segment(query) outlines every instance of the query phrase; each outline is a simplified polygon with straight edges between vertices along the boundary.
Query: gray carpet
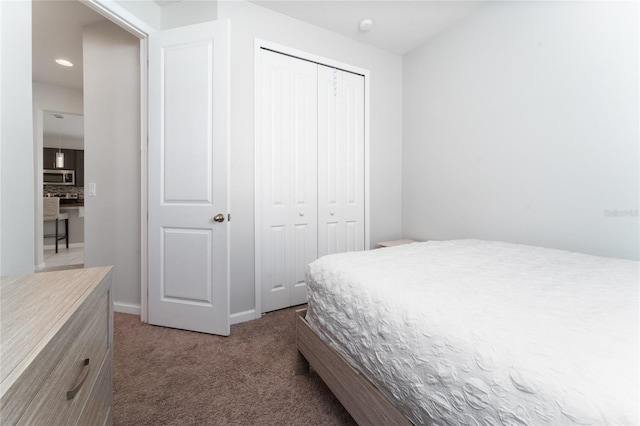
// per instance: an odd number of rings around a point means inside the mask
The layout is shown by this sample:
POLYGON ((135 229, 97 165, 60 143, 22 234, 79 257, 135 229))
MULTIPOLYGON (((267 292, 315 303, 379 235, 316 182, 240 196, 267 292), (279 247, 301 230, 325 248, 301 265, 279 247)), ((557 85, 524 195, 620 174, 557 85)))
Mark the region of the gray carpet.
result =
POLYGON ((294 375, 294 363, 296 359, 294 309, 287 309, 267 314, 260 319, 232 326, 230 338, 140 324, 138 316, 116 313, 114 321, 114 342, 113 419, 115 425, 356 425, 353 420, 315 373, 299 376, 294 375))

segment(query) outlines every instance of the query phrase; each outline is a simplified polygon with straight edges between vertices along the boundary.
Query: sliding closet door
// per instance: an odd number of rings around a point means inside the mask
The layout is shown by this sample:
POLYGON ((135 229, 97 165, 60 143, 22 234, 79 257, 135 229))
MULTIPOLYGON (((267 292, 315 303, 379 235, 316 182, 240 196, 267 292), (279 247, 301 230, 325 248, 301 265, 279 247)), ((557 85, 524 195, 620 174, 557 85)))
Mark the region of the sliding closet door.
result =
POLYGON ((364 76, 318 65, 318 246, 318 256, 342 252, 364 250, 365 233, 364 160, 364 76))
POLYGON ((316 64, 268 51, 262 49, 260 59, 260 73, 261 77, 259 96, 260 119, 258 133, 259 184, 257 189, 260 193, 259 219, 260 225, 259 275, 262 289, 262 312, 270 311, 306 302, 305 270, 307 265, 317 258, 317 68, 316 64))

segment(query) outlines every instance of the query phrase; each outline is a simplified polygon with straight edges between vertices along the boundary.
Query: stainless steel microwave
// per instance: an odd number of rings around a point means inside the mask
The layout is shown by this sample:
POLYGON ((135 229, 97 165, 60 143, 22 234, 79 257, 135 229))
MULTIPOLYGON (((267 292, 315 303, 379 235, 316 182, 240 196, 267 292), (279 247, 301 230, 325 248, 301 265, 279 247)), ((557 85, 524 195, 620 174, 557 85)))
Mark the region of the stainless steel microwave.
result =
POLYGON ((43 172, 43 185, 75 185, 75 170, 49 169, 45 169, 43 172))

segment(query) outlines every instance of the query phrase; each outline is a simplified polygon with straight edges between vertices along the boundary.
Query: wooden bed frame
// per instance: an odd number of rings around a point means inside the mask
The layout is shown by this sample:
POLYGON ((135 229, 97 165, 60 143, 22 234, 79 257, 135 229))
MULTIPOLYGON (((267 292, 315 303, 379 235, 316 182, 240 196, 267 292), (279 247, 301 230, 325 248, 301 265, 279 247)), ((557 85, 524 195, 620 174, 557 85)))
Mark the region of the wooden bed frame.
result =
POLYGON ((298 352, 298 359, 296 367, 296 374, 304 374, 309 371, 309 367, 313 368, 350 414, 359 425, 411 425, 412 423, 366 378, 357 371, 346 361, 344 357, 320 338, 305 320, 306 309, 296 310, 296 341, 298 352))

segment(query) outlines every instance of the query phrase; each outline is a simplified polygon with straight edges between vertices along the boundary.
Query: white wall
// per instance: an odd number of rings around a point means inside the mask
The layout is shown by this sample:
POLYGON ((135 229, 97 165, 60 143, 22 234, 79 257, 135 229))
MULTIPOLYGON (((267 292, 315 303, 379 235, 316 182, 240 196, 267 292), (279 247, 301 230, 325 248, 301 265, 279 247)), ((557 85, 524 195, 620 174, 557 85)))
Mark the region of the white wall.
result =
POLYGON ((84 138, 79 138, 51 135, 44 135, 43 143, 43 147, 48 148, 58 148, 59 145, 63 149, 67 149, 84 150, 84 138))
POLYGON ((141 203, 140 182, 140 86, 139 40, 110 22, 85 27, 83 35, 85 143, 85 266, 115 265, 113 286, 115 309, 122 310, 131 307, 139 309, 140 301, 140 207, 141 203), (96 183, 96 197, 89 197, 87 187, 91 183, 96 183))
POLYGON ((223 1, 218 3, 218 18, 231 20, 231 176, 231 312, 236 313, 254 310, 254 140, 253 136, 254 84, 254 39, 259 38, 370 70, 371 74, 371 242, 400 237, 400 190, 402 98, 402 60, 400 56, 370 46, 243 1, 223 1))
POLYGON ((37 81, 33 81, 33 98, 34 114, 37 109, 56 111, 78 114, 83 114, 83 90, 60 86, 37 81))
POLYGON ((34 219, 33 176, 33 127, 31 109, 32 86, 31 79, 31 2, 0 2, 0 94, 0 200, 0 272, 1 276, 29 273, 34 271, 34 234, 33 223, 34 219))
MULTIPOLYGON (((231 313, 249 312, 254 309, 254 223, 253 128, 254 40, 260 38, 371 70, 371 189, 371 242, 400 237, 400 193, 402 80, 402 57, 372 47, 241 0, 219 2, 217 13, 219 19, 231 18, 231 63, 232 83, 231 104, 231 212, 233 216, 231 232, 231 313)), ((152 28, 159 28, 158 16, 163 27, 199 22, 212 12, 211 5, 201 1, 201 15, 196 14, 192 9, 180 11, 177 23, 167 14, 171 7, 165 6, 160 13, 153 5, 145 4, 132 5, 127 1, 116 2, 152 28)), ((139 284, 129 281, 120 283, 123 303, 139 304, 139 284)), ((87 219, 87 245, 91 237, 88 231, 91 227, 87 219)), ((127 202, 119 198, 119 203, 131 206, 133 202, 127 202)), ((85 85, 85 110, 87 107, 87 89, 85 85)), ((102 232, 110 228, 101 223, 102 232)), ((111 219, 107 218, 106 224, 110 225, 111 219)), ((91 182, 87 176, 84 181, 91 182)))
POLYGON ((404 236, 423 239, 480 238, 546 246, 605 256, 638 259, 639 165, 638 2, 495 2, 408 54, 404 58, 402 211, 404 236), (624 216, 607 217, 607 210, 617 210, 624 216))
MULTIPOLYGON (((42 199, 43 195, 42 172, 43 167, 42 158, 42 150, 45 145, 42 132, 43 122, 43 111, 53 111, 77 114, 83 114, 83 94, 82 90, 33 81, 32 85, 33 97, 33 172, 34 186, 31 191, 34 196, 34 206, 36 214, 34 214, 34 249, 35 269, 45 267, 44 258, 43 226, 42 217, 42 199)), ((73 235, 79 235, 77 227, 73 235)), ((82 242, 84 239, 84 231, 82 231, 82 242)))
POLYGON ((173 28, 186 25, 210 21, 217 19, 217 0, 182 0, 160 6, 152 0, 116 0, 112 4, 107 0, 91 0, 108 9, 121 15, 118 11, 123 10, 132 15, 146 26, 146 31, 173 28))
POLYGON ((168 29, 198 23, 217 20, 217 0, 183 0, 181 1, 167 4, 162 7, 161 16, 161 21, 162 29, 168 29))
POLYGON ((160 30, 162 23, 162 7, 160 6, 152 0, 114 0, 112 5, 109 0, 92 0, 101 4, 107 9, 118 12, 116 8, 120 7, 137 18, 143 23, 153 29, 160 30))

